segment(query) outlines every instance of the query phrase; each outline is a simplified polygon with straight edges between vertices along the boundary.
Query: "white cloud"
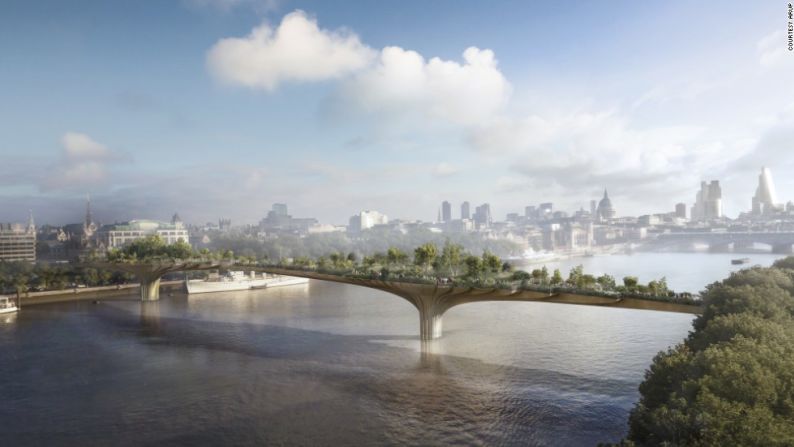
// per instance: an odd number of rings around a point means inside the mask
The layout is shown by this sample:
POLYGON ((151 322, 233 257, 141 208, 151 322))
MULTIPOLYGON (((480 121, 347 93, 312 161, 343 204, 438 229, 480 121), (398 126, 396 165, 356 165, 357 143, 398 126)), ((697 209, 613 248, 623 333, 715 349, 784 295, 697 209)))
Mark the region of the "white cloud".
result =
POLYGON ((451 176, 456 174, 460 172, 459 168, 449 163, 445 162, 441 162, 434 167, 433 172, 433 176, 444 177, 451 176))
POLYGON ((509 84, 498 68, 494 54, 491 50, 469 47, 463 53, 463 64, 434 57, 427 61, 419 53, 398 47, 386 47, 381 52, 377 65, 356 75, 344 88, 344 95, 356 105, 367 112, 384 112, 392 114, 416 114, 457 124, 470 125, 489 119, 502 109, 507 102, 511 89, 509 84))
POLYGON ((271 91, 275 89, 283 82, 289 81, 300 82, 319 81, 337 78, 366 67, 375 55, 373 50, 360 42, 357 35, 343 31, 331 31, 318 28, 318 23, 299 10, 285 16, 276 30, 264 23, 243 38, 225 38, 217 42, 208 52, 207 63, 210 70, 218 79, 227 83, 271 91))
POLYGON ((82 188, 103 183, 108 177, 108 161, 118 161, 122 158, 102 144, 96 141, 87 134, 69 131, 65 133, 60 140, 62 148, 62 158, 59 164, 51 169, 51 174, 44 179, 39 187, 44 190, 82 188))
POLYGON ((787 63, 791 63, 794 59, 785 53, 789 53, 786 46, 787 44, 786 35, 782 30, 778 30, 767 35, 758 42, 757 47, 759 58, 759 62, 762 67, 767 68, 775 67, 787 63))
POLYGON ((82 133, 74 132, 67 132, 62 136, 61 141, 65 157, 70 160, 102 159, 109 158, 111 154, 107 147, 97 142, 87 135, 82 133))

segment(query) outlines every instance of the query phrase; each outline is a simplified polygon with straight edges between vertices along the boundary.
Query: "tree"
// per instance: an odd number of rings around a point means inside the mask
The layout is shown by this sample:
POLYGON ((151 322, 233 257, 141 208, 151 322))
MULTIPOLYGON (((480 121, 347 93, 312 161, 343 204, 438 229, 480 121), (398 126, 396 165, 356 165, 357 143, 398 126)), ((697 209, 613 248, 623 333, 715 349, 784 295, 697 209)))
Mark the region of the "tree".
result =
POLYGON ((607 274, 603 274, 596 279, 597 283, 601 286, 603 290, 612 290, 616 287, 616 283, 615 278, 607 274))
POLYGON ((430 243, 426 243, 414 249, 414 262, 416 266, 422 267, 426 273, 428 266, 432 264, 435 259, 437 255, 437 248, 434 244, 430 243))
POLYGON ((452 244, 448 239, 443 247, 440 259, 440 267, 446 272, 453 276, 458 276, 462 262, 463 251, 463 247, 457 244, 452 244))
POLYGON ((563 278, 559 269, 555 269, 551 278, 550 283, 553 285, 557 285, 562 284, 563 280, 563 278))
POLYGON ((497 256, 493 254, 488 251, 484 251, 482 257, 483 267, 488 274, 492 274, 500 272, 502 265, 501 259, 497 256))
POLYGON ((472 279, 479 279, 483 272, 483 265, 481 257, 470 255, 465 258, 464 262, 466 266, 466 276, 472 279))
POLYGON ((637 277, 631 276, 627 276, 623 278, 623 283, 626 288, 630 291, 632 291, 636 290, 639 282, 637 277))
POLYGON ((386 260, 389 265, 401 265, 406 263, 408 259, 408 255, 404 252, 398 248, 394 247, 389 247, 386 254, 386 260))
MULTIPOLYGON (((782 446, 794 445, 794 309, 794 288, 790 266, 794 266, 794 258, 788 258, 770 268, 751 268, 734 273, 729 278, 709 286, 703 295, 704 311, 693 323, 693 330, 684 342, 655 357, 640 387, 640 400, 630 414, 628 443, 653 446, 671 445, 747 445, 782 446)), ((666 289, 665 278, 649 283, 649 291, 666 289)), ((637 287, 636 278, 628 277, 625 282, 627 287, 637 287)))
POLYGON ((581 282, 581 278, 583 275, 583 267, 580 263, 580 265, 573 267, 570 271, 568 279, 567 278, 567 283, 572 286, 580 286, 581 282))

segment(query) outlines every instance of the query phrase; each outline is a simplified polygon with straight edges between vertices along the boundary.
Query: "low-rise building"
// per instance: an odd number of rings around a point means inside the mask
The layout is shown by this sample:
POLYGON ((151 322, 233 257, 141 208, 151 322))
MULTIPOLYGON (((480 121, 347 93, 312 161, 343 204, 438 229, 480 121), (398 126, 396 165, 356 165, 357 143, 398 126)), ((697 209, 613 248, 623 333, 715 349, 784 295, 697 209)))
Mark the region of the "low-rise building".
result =
POLYGON ((183 223, 176 218, 170 223, 162 222, 151 220, 132 220, 128 222, 106 225, 100 228, 98 236, 101 244, 108 249, 121 247, 135 240, 154 235, 160 236, 166 244, 172 244, 180 241, 189 243, 189 234, 183 223))
POLYGON ((30 223, 26 226, 22 224, 0 224, 0 261, 4 261, 8 262, 15 261, 21 261, 36 262, 36 230, 31 217, 30 223))

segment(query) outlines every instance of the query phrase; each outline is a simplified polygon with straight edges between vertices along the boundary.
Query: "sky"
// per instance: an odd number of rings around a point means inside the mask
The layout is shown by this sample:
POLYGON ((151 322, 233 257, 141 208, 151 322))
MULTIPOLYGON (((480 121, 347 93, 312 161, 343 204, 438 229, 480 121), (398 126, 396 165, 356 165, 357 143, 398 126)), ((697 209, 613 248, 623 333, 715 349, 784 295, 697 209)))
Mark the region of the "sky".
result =
POLYGON ((771 167, 781 203, 794 199, 794 54, 786 48, 786 1, 637 2, 417 1, 297 1, 277 0, 69 1, 5 0, 0 5, 0 221, 23 221, 31 209, 38 224, 81 222, 88 193, 97 219, 104 223, 139 218, 166 220, 176 211, 186 222, 201 223, 230 217, 234 224, 257 223, 275 201, 288 203, 291 215, 340 224, 362 209, 379 210, 392 218, 434 220, 443 199, 451 201, 455 218, 461 202, 490 203, 495 219, 548 200, 571 213, 608 191, 619 216, 670 212, 679 201, 691 206, 701 180, 720 180, 726 214, 733 217, 749 209, 761 166, 771 167))

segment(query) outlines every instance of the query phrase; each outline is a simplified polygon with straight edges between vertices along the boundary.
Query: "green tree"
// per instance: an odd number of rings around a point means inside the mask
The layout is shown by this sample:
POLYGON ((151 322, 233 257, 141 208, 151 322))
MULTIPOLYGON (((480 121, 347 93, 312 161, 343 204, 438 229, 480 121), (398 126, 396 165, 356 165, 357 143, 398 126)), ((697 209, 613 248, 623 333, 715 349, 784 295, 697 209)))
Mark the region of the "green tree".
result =
POLYGON ((414 264, 422 268, 426 272, 428 268, 433 262, 437 255, 437 247, 432 243, 426 243, 414 249, 414 264))
POLYGON ((464 262, 466 266, 466 276, 472 279, 476 279, 480 278, 483 272, 483 263, 481 257, 470 255, 465 258, 464 262))
POLYGON ((563 283, 563 278, 561 273, 559 269, 555 269, 552 276, 550 280, 550 284, 555 285, 559 285, 563 283))

